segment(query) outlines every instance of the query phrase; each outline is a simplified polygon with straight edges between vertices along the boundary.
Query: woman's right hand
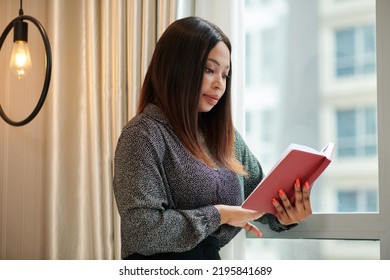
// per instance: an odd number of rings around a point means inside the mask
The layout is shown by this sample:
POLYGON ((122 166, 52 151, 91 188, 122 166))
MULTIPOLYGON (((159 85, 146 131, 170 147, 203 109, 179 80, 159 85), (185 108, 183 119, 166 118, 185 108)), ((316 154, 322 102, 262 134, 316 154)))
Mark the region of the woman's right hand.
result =
POLYGON ((262 235, 261 231, 255 226, 250 222, 257 219, 261 217, 265 213, 253 210, 245 209, 239 206, 219 205, 215 205, 215 207, 219 212, 221 220, 221 224, 227 224, 236 227, 240 227, 253 234, 259 237, 262 235))

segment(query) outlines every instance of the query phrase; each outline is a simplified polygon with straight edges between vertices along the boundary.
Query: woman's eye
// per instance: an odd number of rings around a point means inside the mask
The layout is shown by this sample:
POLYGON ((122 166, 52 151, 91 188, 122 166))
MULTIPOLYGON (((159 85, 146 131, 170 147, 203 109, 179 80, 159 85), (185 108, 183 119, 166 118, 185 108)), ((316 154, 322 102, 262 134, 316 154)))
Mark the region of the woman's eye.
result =
POLYGON ((206 74, 207 73, 213 74, 214 72, 215 71, 210 68, 206 67, 205 70, 206 74))
MULTIPOLYGON (((216 73, 215 70, 212 69, 208 67, 205 67, 205 73, 210 74, 214 74, 216 73)), ((221 77, 225 80, 230 78, 231 77, 227 74, 223 73, 221 73, 221 77)))

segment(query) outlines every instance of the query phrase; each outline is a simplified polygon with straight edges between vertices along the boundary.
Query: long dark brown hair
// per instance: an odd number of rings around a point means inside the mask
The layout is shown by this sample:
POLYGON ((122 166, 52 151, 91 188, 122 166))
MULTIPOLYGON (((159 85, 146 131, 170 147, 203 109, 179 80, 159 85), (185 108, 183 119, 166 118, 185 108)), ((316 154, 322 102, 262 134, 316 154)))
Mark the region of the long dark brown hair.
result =
MULTIPOLYGON (((225 92, 219 101, 209 113, 198 113, 198 106, 205 66, 210 51, 219 42, 224 42, 231 53, 231 43, 227 36, 215 25, 203 19, 196 17, 187 17, 173 22, 162 35, 157 44, 142 87, 137 114, 141 113, 149 102, 157 105, 165 114, 180 140, 192 155, 213 168, 217 167, 214 161, 218 162, 233 171, 240 174, 246 174, 241 163, 237 161, 234 152, 234 131, 231 110, 231 80, 227 79, 225 92), (200 134, 203 135, 210 157, 200 142, 200 134)), ((229 76, 231 77, 232 68, 230 64, 229 76)))

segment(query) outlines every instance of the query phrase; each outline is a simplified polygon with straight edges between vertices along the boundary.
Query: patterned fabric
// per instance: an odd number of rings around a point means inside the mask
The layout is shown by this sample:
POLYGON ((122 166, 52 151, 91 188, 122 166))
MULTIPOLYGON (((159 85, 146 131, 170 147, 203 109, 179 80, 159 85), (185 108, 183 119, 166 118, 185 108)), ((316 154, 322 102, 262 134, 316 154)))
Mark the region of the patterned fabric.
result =
POLYGON ((144 112, 131 120, 124 128, 117 144, 115 159, 114 193, 121 219, 122 259, 134 253, 139 253, 145 255, 168 252, 184 252, 193 248, 208 236, 213 236, 218 240, 220 247, 225 246, 241 229, 226 225, 219 226, 220 218, 219 213, 213 205, 219 204, 236 205, 241 205, 245 196, 250 193, 263 177, 260 164, 251 153, 238 133, 235 134, 235 149, 238 159, 243 163, 250 175, 245 177, 237 175, 223 166, 215 170, 196 159, 186 150, 177 137, 162 111, 155 105, 150 104, 145 108, 144 112))

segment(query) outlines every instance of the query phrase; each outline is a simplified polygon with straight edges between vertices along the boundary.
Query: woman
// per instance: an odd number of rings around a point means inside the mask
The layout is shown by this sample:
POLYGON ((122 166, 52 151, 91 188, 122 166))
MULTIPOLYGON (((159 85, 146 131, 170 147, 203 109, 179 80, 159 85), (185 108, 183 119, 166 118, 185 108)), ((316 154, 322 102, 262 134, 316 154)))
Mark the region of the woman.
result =
POLYGON ((231 112, 231 45, 229 40, 218 27, 200 18, 189 17, 175 21, 170 25, 158 41, 143 84, 137 114, 124 128, 118 142, 115 157, 114 191, 121 219, 122 259, 220 259, 219 250, 231 240, 242 228, 260 237, 262 232, 250 222, 259 218, 276 231, 286 230, 311 214, 308 185, 300 189, 300 183, 296 183, 296 205, 291 205, 281 190, 281 202, 273 201, 279 213, 279 217, 241 208, 243 200, 263 178, 262 168, 233 126, 231 112))

